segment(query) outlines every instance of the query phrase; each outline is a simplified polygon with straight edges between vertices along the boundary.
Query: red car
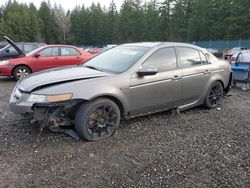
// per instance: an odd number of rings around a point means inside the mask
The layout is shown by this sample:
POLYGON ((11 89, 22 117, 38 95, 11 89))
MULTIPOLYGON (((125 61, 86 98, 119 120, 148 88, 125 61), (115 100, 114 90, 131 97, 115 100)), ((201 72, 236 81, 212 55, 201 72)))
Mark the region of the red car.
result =
POLYGON ((244 50, 248 49, 244 47, 235 47, 230 50, 225 54, 224 59, 230 61, 231 57, 235 54, 237 54, 244 50))
MULTIPOLYGON (((63 45, 46 45, 35 50, 26 55, 26 56, 14 59, 4 60, 6 61, 0 61, 0 76, 4 76, 13 77, 17 80, 30 74, 36 72, 44 70, 58 67, 67 66, 83 63, 90 59, 93 55, 85 51, 80 49, 73 46, 63 45)), ((13 42, 12 44, 14 48, 18 48, 13 42)))

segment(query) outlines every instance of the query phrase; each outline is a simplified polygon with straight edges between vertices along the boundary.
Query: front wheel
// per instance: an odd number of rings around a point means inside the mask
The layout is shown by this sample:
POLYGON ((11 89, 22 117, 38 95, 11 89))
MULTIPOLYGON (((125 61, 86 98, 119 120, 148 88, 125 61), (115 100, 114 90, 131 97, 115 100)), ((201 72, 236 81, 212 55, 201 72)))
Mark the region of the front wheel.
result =
POLYGON ((223 88, 222 84, 218 81, 217 81, 213 83, 210 87, 207 94, 206 98, 204 102, 205 107, 210 108, 208 109, 212 109, 218 107, 220 105, 223 95, 223 88))
POLYGON ((13 72, 13 75, 16 80, 18 80, 29 75, 30 73, 31 75, 31 71, 28 67, 24 66, 19 66, 15 68, 13 72))
POLYGON ((119 125, 120 121, 120 111, 118 106, 111 100, 103 98, 104 99, 99 99, 92 101, 84 103, 81 105, 76 114, 75 121, 75 128, 80 137, 88 141, 95 141, 107 138, 111 136, 115 131, 119 125))

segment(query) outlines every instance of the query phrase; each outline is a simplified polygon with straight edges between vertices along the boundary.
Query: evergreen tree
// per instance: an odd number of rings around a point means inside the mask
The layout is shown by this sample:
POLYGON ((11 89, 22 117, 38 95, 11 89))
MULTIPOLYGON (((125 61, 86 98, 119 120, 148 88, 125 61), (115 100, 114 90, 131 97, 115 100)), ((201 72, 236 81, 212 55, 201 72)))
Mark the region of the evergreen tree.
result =
POLYGON ((159 10, 160 17, 161 31, 161 36, 162 40, 167 40, 168 42, 170 35, 170 26, 171 28, 170 22, 171 6, 171 4, 173 0, 164 0, 161 4, 159 10))
POLYGON ((182 41, 207 40, 250 39, 250 0, 146 0, 124 0, 120 10, 118 11, 115 4, 115 0, 112 0, 109 7, 107 8, 94 3, 88 8, 83 5, 67 12, 59 5, 52 8, 49 2, 42 2, 38 10, 33 3, 29 5, 10 0, 0 8, 0 34, 9 36, 16 41, 39 41, 49 43, 68 43, 80 45, 82 44, 89 45, 100 45, 112 43, 119 43, 143 41, 182 41))
POLYGON ((62 39, 63 43, 66 43, 67 42, 67 38, 69 33, 70 25, 70 13, 68 10, 67 14, 64 9, 63 9, 61 5, 60 4, 58 8, 55 4, 54 11, 55 15, 55 19, 59 28, 60 32, 62 33, 61 36, 61 41, 62 39))
POLYGON ((155 0, 151 0, 151 1, 145 4, 143 24, 144 24, 143 29, 144 30, 143 32, 142 39, 148 41, 157 41, 161 40, 161 31, 160 18, 157 5, 157 1, 155 0))
POLYGON ((114 2, 114 0, 111 1, 107 14, 107 21, 105 29, 106 37, 106 42, 109 44, 116 43, 118 39, 117 33, 118 21, 118 14, 116 6, 114 2))
POLYGON ((38 12, 39 17, 41 21, 40 28, 42 35, 42 39, 47 43, 60 43, 60 36, 59 29, 58 25, 56 21, 55 14, 50 5, 45 2, 42 2, 40 8, 38 12))
POLYGON ((89 12, 83 5, 80 9, 80 7, 77 7, 71 12, 70 17, 70 32, 69 30, 70 35, 70 39, 71 43, 80 45, 81 44, 89 44, 90 42, 88 36, 89 32, 90 34, 89 27, 89 23, 88 19, 89 15, 88 11, 89 12))
POLYGON ((141 0, 125 0, 122 6, 120 11, 119 22, 119 38, 119 42, 125 42, 142 41, 142 33, 144 32, 143 25, 143 19, 144 15, 142 6, 141 5, 141 0))
POLYGON ((211 40, 213 39, 213 35, 212 26, 214 21, 213 18, 213 3, 212 1, 204 0, 195 0, 195 1, 192 13, 190 17, 190 19, 189 23, 192 29, 190 32, 190 38, 193 40, 211 40))

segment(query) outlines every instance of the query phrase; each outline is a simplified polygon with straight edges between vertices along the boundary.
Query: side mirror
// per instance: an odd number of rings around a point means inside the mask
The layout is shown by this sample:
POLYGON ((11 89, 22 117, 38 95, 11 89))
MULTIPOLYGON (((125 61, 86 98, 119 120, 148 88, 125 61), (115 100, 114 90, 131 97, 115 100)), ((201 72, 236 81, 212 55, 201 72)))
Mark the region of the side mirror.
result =
POLYGON ((8 49, 4 52, 9 53, 11 51, 8 49))
POLYGON ((41 55, 38 53, 37 52, 34 56, 35 58, 39 58, 41 55))
POLYGON ((149 76, 154 75, 158 73, 158 69, 156 68, 143 68, 137 71, 138 76, 142 77, 145 76, 149 76))

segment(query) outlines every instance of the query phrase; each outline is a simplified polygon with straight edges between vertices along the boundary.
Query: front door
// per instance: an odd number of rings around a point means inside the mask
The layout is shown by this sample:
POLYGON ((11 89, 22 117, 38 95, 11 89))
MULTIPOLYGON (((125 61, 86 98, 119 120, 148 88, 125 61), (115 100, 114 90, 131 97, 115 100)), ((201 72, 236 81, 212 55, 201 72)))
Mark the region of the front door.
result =
POLYGON ((34 62, 34 66, 36 70, 33 71, 40 71, 52 68, 55 68, 60 66, 59 52, 59 48, 57 47, 49 47, 44 49, 37 53, 40 55, 37 57, 33 57, 35 58, 34 62))
POLYGON ((178 69, 175 49, 171 47, 159 49, 155 52, 143 63, 142 67, 143 69, 152 68, 158 68, 158 73, 154 75, 141 77, 134 73, 130 80, 131 106, 131 115, 139 115, 140 113, 144 114, 149 112, 153 112, 160 111, 167 108, 171 108, 179 104, 179 99, 181 96, 181 71, 182 70, 178 69))

